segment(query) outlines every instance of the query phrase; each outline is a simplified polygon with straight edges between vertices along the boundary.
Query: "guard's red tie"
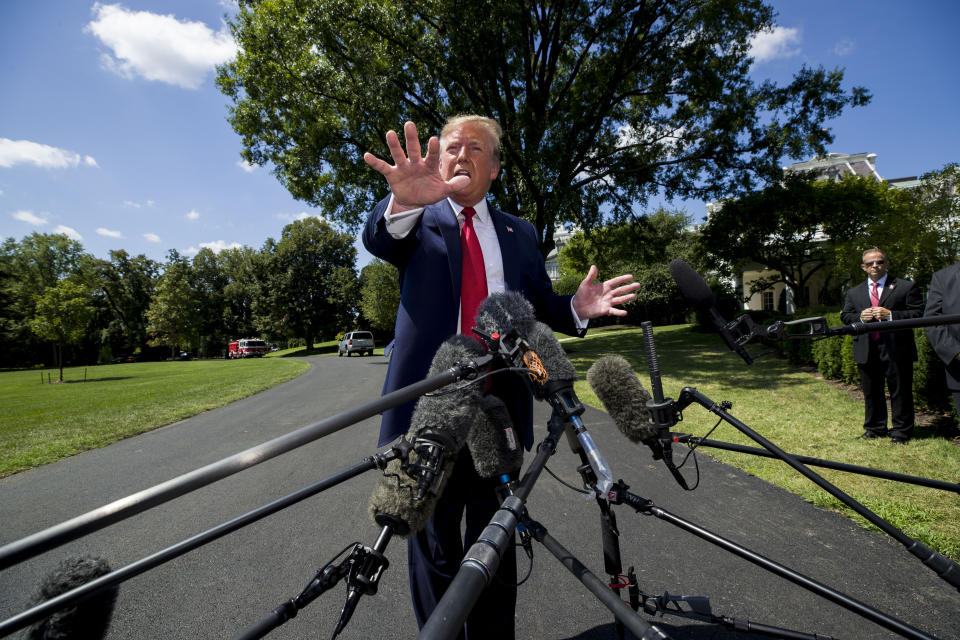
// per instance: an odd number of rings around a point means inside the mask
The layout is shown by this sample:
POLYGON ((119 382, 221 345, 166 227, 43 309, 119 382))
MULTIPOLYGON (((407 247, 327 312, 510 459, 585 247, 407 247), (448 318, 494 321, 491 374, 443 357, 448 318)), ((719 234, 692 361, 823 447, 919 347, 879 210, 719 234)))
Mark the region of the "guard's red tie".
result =
MULTIPOLYGON (((879 284, 878 282, 871 282, 873 288, 870 294, 870 298, 871 306, 875 307, 879 307, 879 294, 878 290, 879 284)), ((879 339, 881 333, 877 332, 871 332, 870 339, 875 341, 879 339)))
POLYGON ((476 212, 472 207, 467 207, 462 210, 464 221, 461 232, 462 266, 461 291, 461 333, 468 335, 473 335, 471 330, 475 325, 475 318, 479 305, 487 296, 487 284, 483 257, 481 247, 473 225, 473 217, 476 212))

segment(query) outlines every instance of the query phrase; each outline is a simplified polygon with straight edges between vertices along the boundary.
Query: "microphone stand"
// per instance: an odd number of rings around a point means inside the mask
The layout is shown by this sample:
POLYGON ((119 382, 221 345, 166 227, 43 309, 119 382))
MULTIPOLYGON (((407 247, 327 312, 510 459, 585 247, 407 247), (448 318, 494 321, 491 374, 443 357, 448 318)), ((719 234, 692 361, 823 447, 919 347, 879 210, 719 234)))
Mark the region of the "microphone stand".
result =
POLYGON ((453 580, 420 631, 417 639, 428 640, 452 640, 459 635, 468 616, 482 592, 489 584, 499 567, 501 554, 512 544, 513 533, 525 509, 525 502, 550 457, 556 450, 558 440, 565 430, 568 419, 555 408, 548 424, 548 434, 538 447, 537 453, 513 494, 506 497, 501 506, 464 557, 453 580))
POLYGON ((0 547, 0 571, 44 552, 120 521, 333 433, 454 382, 475 377, 493 360, 493 356, 485 355, 472 362, 457 365, 443 372, 385 395, 376 400, 296 430, 251 448, 126 497, 21 539, 0 547))
MULTIPOLYGON (((855 465, 794 454, 789 454, 797 461, 809 466, 816 466, 873 477, 953 492, 960 493, 960 483, 955 483, 855 465)), ((776 458, 776 455, 764 449, 698 437, 688 434, 679 433, 673 435, 676 442, 685 443, 696 447, 703 446, 710 447, 764 457, 776 458)))
MULTIPOLYGON (((585 487, 591 487, 600 510, 600 523, 603 553, 605 571, 609 577, 608 587, 612 590, 625 586, 620 580, 623 571, 619 539, 620 533, 617 526, 615 513, 611 510, 607 495, 601 496, 596 488, 597 478, 583 449, 571 434, 571 430, 567 428, 566 432, 571 446, 580 457, 581 463, 577 470, 581 474, 585 487)), ((615 634, 620 640, 624 639, 624 625, 618 617, 615 621, 615 634)))
POLYGON ((660 640, 669 638, 663 631, 643 619, 626 603, 598 578, 581 562, 548 533, 546 528, 540 523, 524 517, 524 523, 535 539, 545 547, 605 606, 614 614, 619 630, 618 637, 623 637, 623 627, 627 627, 638 640, 660 640))
POLYGON ((376 595, 380 578, 390 563, 382 553, 393 535, 393 527, 386 525, 382 530, 372 549, 359 543, 355 544, 349 556, 335 566, 330 563, 321 568, 303 591, 296 597, 281 603, 268 615, 234 638, 234 640, 255 640, 263 637, 273 630, 295 617, 299 611, 339 582, 345 579, 348 585, 348 593, 336 625, 332 638, 336 638, 349 622, 361 595, 376 595))
POLYGON ((933 637, 903 622, 793 570, 694 524, 657 506, 651 501, 628 491, 629 487, 621 479, 614 486, 610 493, 611 504, 624 504, 645 515, 651 515, 670 523, 732 553, 760 567, 854 612, 904 637, 920 640, 935 640, 933 637))
MULTIPOLYGON (((658 432, 669 434, 667 429, 680 421, 683 409, 696 402, 734 427, 805 477, 852 509, 882 531, 898 541, 942 579, 960 591, 960 565, 920 542, 910 537, 886 521, 831 483, 802 464, 795 458, 727 412, 728 403, 718 404, 692 387, 683 387, 677 402, 669 398, 658 404, 653 400, 647 405, 656 408, 653 419, 658 432)), ((651 324, 646 322, 642 326, 650 364, 651 382, 654 389, 660 388, 659 367, 654 368, 657 359, 651 324)), ((899 320, 876 324, 895 324, 899 320)))

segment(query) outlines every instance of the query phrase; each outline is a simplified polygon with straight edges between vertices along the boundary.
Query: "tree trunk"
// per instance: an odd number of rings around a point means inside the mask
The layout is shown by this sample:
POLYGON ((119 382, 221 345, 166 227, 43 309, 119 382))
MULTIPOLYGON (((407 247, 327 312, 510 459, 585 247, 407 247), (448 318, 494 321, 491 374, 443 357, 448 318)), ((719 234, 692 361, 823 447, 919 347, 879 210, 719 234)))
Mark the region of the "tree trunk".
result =
POLYGON ((62 343, 57 343, 57 350, 59 369, 59 378, 58 382, 63 383, 63 370, 64 366, 63 364, 62 343))

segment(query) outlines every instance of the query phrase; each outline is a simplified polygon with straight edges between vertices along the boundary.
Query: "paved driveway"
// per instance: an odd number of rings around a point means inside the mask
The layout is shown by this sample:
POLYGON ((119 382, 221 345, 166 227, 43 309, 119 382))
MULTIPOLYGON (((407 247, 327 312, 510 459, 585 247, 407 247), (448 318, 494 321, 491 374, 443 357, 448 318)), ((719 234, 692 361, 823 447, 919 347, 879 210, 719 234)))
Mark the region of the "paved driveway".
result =
MULTIPOLYGON (((645 447, 636 447, 620 436, 605 413, 589 409, 583 418, 615 473, 629 483, 633 491, 664 508, 940 638, 960 638, 960 596, 898 544, 703 455, 699 456, 701 480, 696 492, 683 492, 645 447)), ((5 543, 376 398, 386 369, 382 357, 311 357, 311 369, 299 378, 248 399, 110 446, 0 480, 0 542, 5 543)), ((371 471, 123 584, 109 638, 230 638, 300 591, 320 566, 356 540, 372 546, 378 531, 367 516, 367 501, 376 476, 371 471)), ((374 451, 378 421, 373 418, 0 573, 0 614, 4 619, 22 610, 40 578, 68 552, 95 552, 119 567, 357 463, 374 451)), ((892 638, 896 635, 662 521, 618 507, 623 563, 635 566, 644 592, 709 596, 715 614, 843 638, 892 638)), ((572 639, 614 638, 611 614, 542 547, 536 544, 532 576, 519 590, 518 638, 572 639)), ((528 502, 531 514, 597 575, 604 578, 597 506, 544 474, 528 502)), ((375 596, 365 596, 341 638, 413 638, 417 630, 408 600, 405 542, 397 537, 386 550, 391 563, 375 596)), ((339 585, 269 636, 274 639, 330 637, 345 591, 339 585)), ((658 622, 673 638, 749 638, 754 636, 667 615, 658 622)), ((567 481, 579 485, 575 458, 563 443, 549 466, 567 481)), ((537 424, 546 424, 547 408, 540 404, 537 424)))

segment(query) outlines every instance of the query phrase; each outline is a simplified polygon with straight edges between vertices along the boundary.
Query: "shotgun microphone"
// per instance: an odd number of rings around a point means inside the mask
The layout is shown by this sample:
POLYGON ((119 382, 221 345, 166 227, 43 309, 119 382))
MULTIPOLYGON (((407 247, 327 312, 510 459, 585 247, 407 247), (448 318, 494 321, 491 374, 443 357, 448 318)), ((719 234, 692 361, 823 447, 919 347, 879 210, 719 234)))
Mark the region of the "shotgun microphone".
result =
POLYGON ((704 311, 710 314, 712 324, 730 350, 734 351, 748 364, 752 364, 753 360, 743 347, 737 342, 730 330, 730 326, 715 307, 715 297, 707 284, 699 274, 684 261, 677 259, 670 262, 669 269, 683 297, 694 309, 704 311))

